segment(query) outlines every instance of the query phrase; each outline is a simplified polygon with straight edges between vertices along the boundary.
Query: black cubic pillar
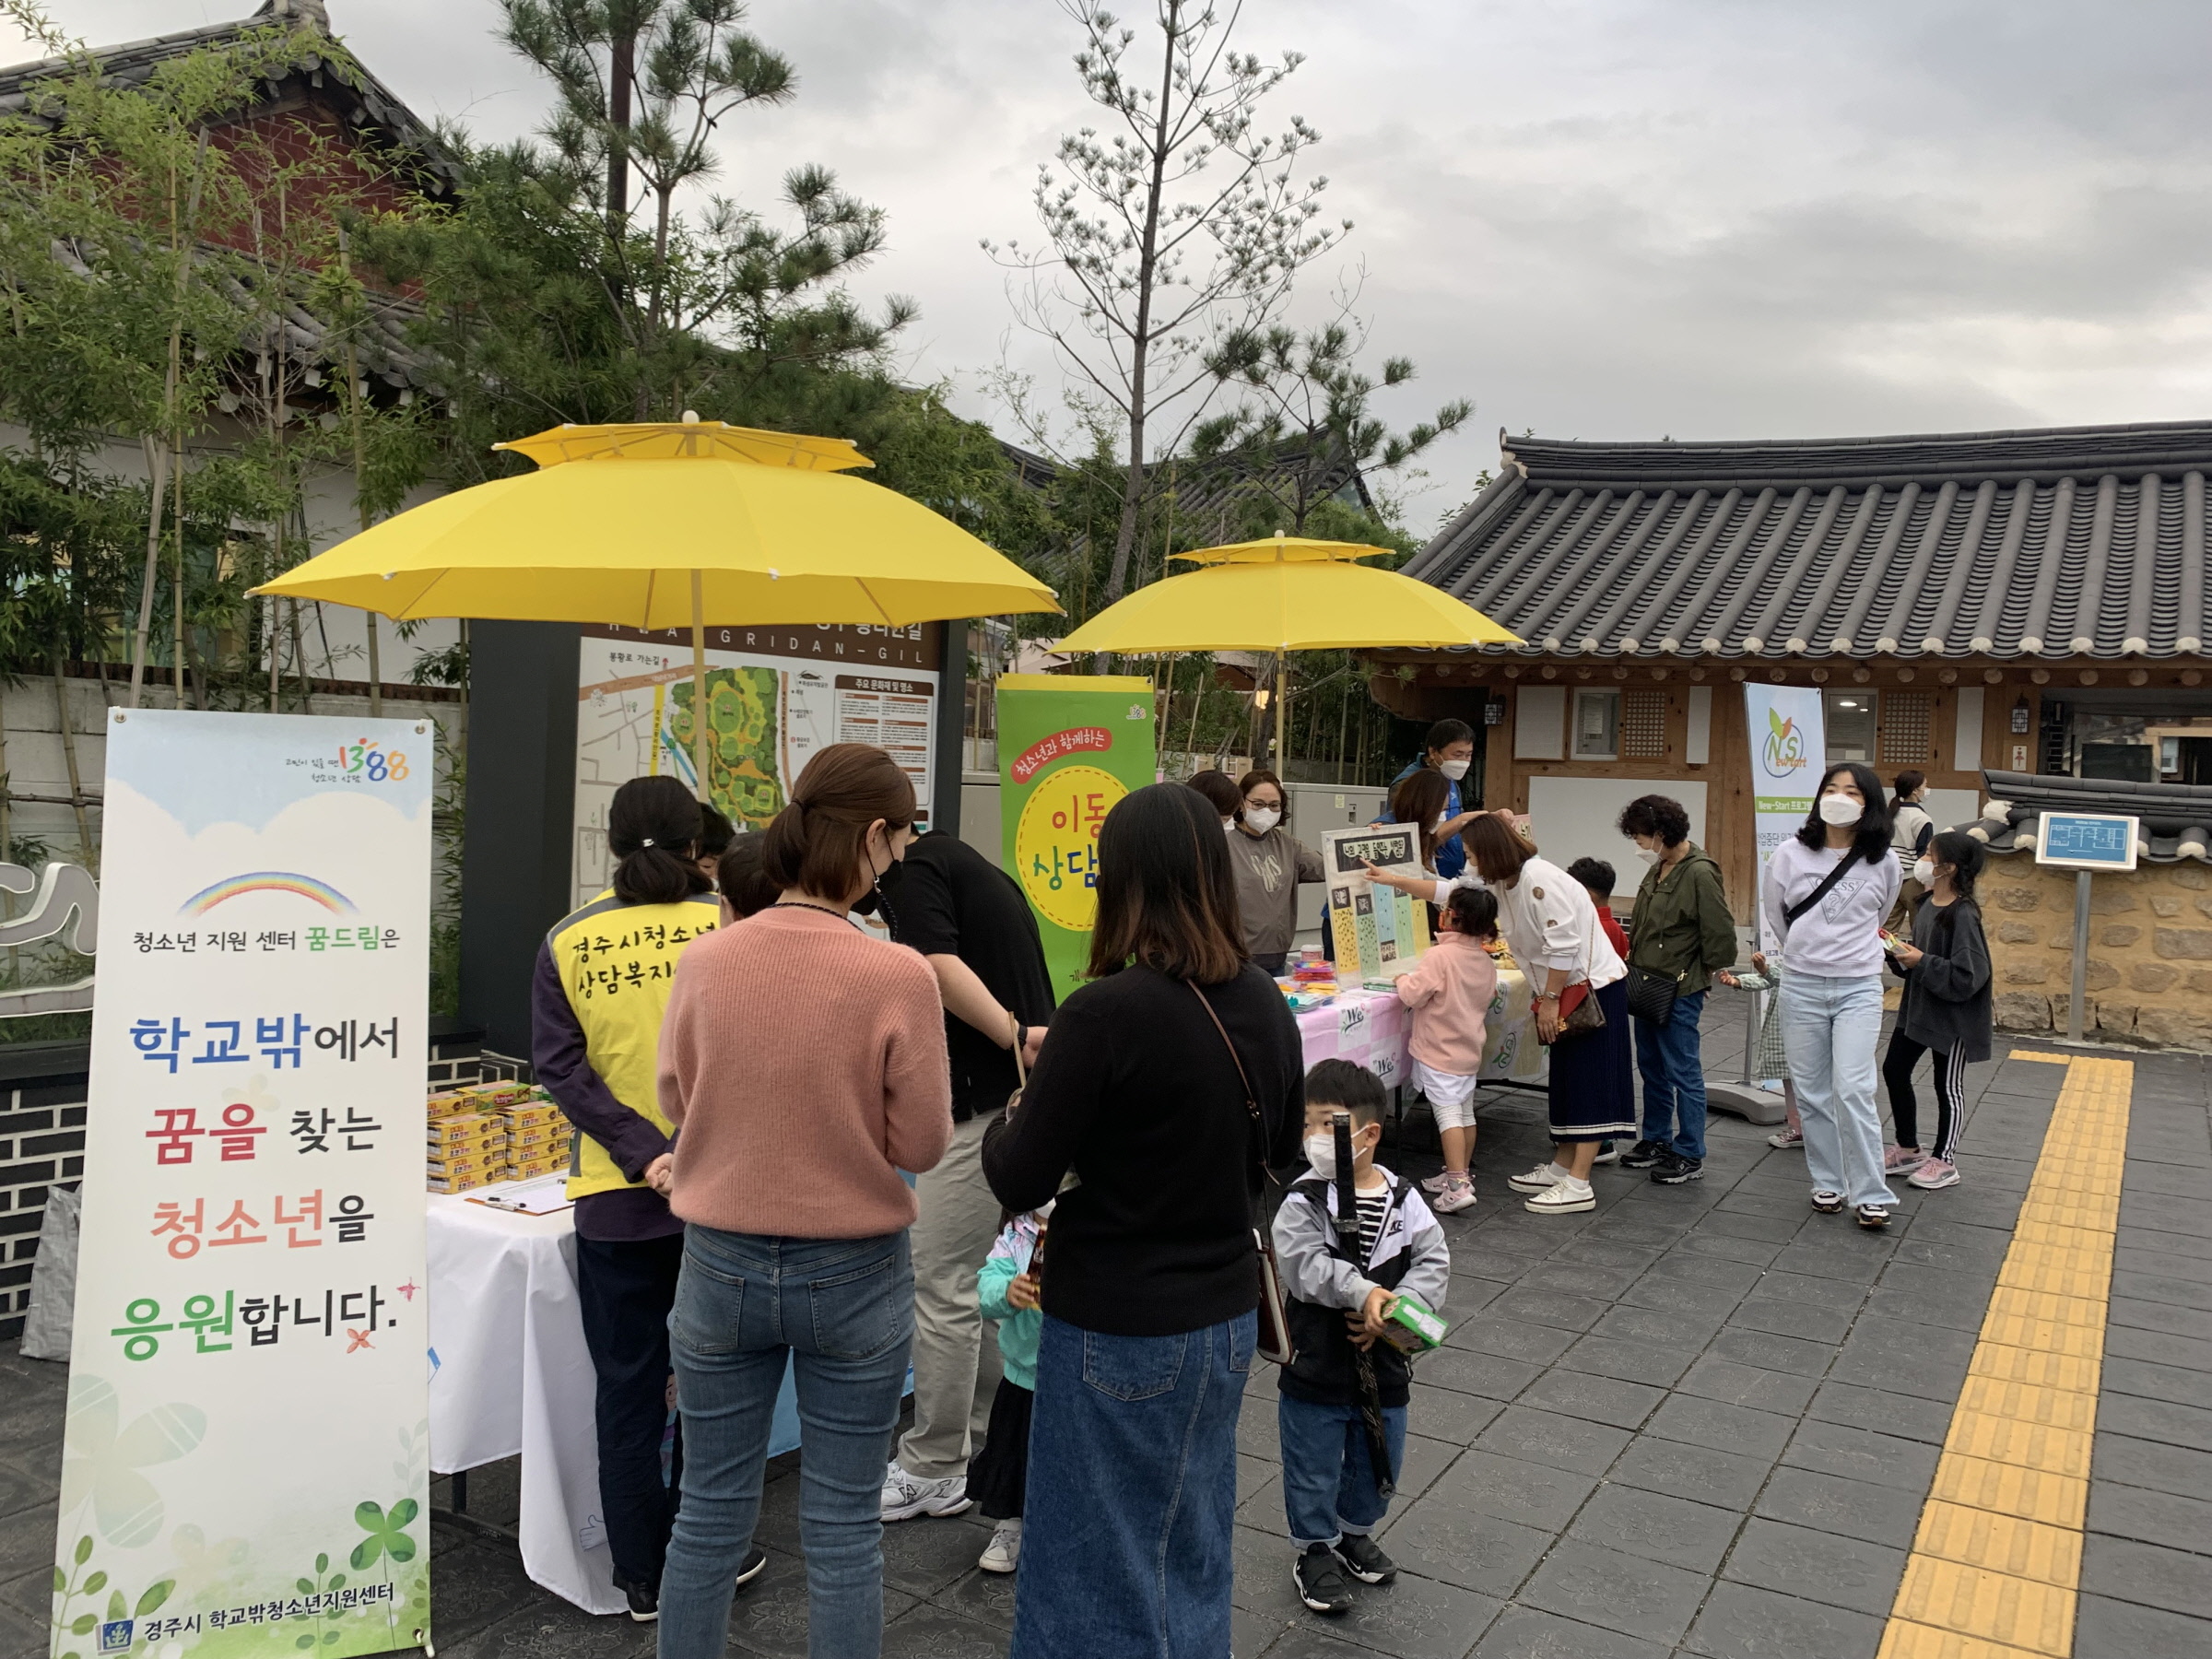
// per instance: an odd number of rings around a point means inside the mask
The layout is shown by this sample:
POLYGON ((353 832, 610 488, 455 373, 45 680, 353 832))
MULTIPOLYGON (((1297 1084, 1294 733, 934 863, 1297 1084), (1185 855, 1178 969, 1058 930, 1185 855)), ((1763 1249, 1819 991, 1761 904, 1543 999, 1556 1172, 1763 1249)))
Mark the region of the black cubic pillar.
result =
POLYGON ((939 682, 934 745, 935 759, 931 780, 932 807, 929 817, 930 827, 957 837, 959 833, 964 756, 968 624, 963 619, 928 625, 939 630, 939 682))
POLYGON ((470 691, 460 974, 461 1015, 484 1030, 487 1048, 526 1059, 530 1053, 530 989, 536 951, 547 929, 573 907, 571 888, 580 629, 571 625, 479 620, 471 626, 470 691))

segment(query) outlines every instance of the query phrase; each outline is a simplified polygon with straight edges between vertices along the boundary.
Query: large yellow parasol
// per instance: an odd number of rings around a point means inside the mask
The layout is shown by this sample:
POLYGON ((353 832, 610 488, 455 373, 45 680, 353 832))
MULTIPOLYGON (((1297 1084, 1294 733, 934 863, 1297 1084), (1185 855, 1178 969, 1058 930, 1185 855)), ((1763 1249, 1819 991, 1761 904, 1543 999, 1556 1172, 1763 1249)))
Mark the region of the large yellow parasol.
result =
POLYGON ((537 471, 455 492, 382 522, 257 589, 255 593, 345 604, 398 619, 460 618, 618 624, 654 630, 688 625, 693 641, 693 759, 701 799, 707 798, 704 629, 741 623, 886 625, 1061 609, 1052 590, 959 526, 905 496, 844 474, 873 464, 848 441, 744 429, 688 416, 682 422, 560 427, 499 447, 529 456, 537 471))
POLYGON ((1379 547, 1279 535, 1173 556, 1206 568, 1146 585, 1093 618, 1056 644, 1061 652, 1173 653, 1237 650, 1277 654, 1277 759, 1288 723, 1286 656, 1288 652, 1334 649, 1426 648, 1519 643, 1519 638, 1465 603, 1417 580, 1357 563, 1392 551, 1379 547))

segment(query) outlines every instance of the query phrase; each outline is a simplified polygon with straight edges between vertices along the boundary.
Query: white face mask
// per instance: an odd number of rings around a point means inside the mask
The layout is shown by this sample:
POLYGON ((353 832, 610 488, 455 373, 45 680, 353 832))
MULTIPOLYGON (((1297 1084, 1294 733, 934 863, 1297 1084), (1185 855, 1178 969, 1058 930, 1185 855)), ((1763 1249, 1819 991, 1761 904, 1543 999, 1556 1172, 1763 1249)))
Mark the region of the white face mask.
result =
POLYGON ((1226 835, 1233 835, 1237 830, 1237 823, 1233 818, 1225 818, 1222 821, 1222 827, 1226 835))
POLYGON ((1646 846, 1639 845, 1636 849, 1636 856, 1648 866, 1656 865, 1662 856, 1658 850, 1646 846))
POLYGON ((1440 762, 1438 770, 1448 779, 1453 782, 1458 782, 1465 777, 1471 767, 1471 761, 1467 759, 1451 759, 1440 762))
POLYGON ((1270 807, 1256 807, 1247 806, 1244 812, 1244 822, 1247 828, 1260 834, 1265 834, 1281 819, 1280 810, 1270 807))
POLYGON ((1860 802, 1841 794, 1823 794, 1818 802, 1818 816, 1828 826, 1847 827, 1858 823, 1864 815, 1864 807, 1860 802))
POLYGON ((1912 878, 1924 888, 1932 888, 1935 878, 1935 866, 1932 860, 1926 857, 1922 857, 1916 861, 1912 868, 1912 878))
POLYGON ((1303 1150, 1309 1163, 1316 1175, 1324 1180, 1333 1180, 1336 1170, 1334 1136, 1331 1133, 1310 1135, 1303 1141, 1303 1150))
POLYGON ((1432 834, 1439 833, 1449 819, 1445 815, 1441 815, 1432 823, 1431 830, 1432 834))

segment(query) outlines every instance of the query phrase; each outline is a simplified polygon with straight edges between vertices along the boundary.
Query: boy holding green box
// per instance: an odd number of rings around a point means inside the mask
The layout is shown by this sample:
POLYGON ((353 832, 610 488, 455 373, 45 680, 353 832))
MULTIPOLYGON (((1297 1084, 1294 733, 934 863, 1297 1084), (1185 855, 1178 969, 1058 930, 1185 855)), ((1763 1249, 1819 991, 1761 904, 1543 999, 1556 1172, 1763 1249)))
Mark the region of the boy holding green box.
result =
POLYGON ((1449 1253, 1441 1226, 1414 1185, 1374 1165, 1384 1103, 1384 1088, 1371 1070, 1334 1058, 1313 1066, 1306 1080, 1306 1152, 1312 1171, 1291 1185, 1272 1226, 1296 1355, 1281 1375, 1278 1418, 1288 1531, 1298 1552, 1293 1571, 1300 1598, 1314 1612, 1341 1615, 1353 1606, 1348 1577, 1371 1584, 1389 1582, 1396 1569, 1370 1535, 1383 1517, 1403 1455, 1410 1379, 1409 1352, 1435 1344, 1449 1273, 1449 1253), (1338 1173, 1335 1118, 1349 1115, 1350 1180, 1338 1173), (1347 1190, 1357 1213, 1356 1226, 1337 1224, 1347 1190), (1387 1452, 1388 1469, 1377 1470, 1376 1450, 1387 1452))

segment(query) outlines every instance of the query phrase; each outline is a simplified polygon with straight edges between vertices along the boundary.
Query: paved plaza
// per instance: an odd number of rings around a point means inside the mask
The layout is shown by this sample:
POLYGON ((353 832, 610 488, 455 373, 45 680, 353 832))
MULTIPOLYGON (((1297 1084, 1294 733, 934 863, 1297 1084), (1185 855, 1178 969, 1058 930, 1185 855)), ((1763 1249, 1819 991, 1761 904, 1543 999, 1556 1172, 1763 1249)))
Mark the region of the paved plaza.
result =
MULTIPOLYGON (((1979 1338, 2041 1159, 2043 1203, 2095 1178, 2066 1157, 2074 1134, 2061 1093, 2100 1077, 2128 1138, 2100 1371, 2091 1329, 2069 1371, 2096 1428, 2086 1513, 2020 1532, 2047 1545, 1994 1618, 2013 1641, 1971 1651, 2118 1659, 2199 1659, 2212 1652, 2212 1152, 2204 1059, 2108 1053, 2076 1065, 2016 1056, 1971 1069, 1959 1189, 1925 1194, 1899 1182, 1900 1214, 1885 1236, 1809 1212, 1801 1154, 1769 1148, 1765 1131, 1716 1116, 1705 1180, 1678 1189, 1601 1169, 1595 1214, 1538 1220, 1504 1185, 1544 1150, 1540 1097, 1505 1096, 1484 1113, 1476 1211, 1444 1220, 1453 1253, 1450 1343, 1418 1371, 1406 1471, 1382 1543, 1404 1571, 1339 1621, 1308 1615, 1295 1600, 1277 1470, 1273 1371, 1256 1370, 1241 1432, 1235 1653, 1245 1657, 1555 1659, 1873 1659, 1896 1612, 1889 1655, 1967 1653, 1901 1617, 1900 1582, 1917 1611, 1953 1630, 1980 1579, 1943 1540, 1959 1470, 1994 1469, 2009 1457, 1968 1409, 2006 1385, 1979 1338), (2063 1582, 2078 1548, 2078 1599, 2063 1582)), ((516 1471, 510 1464, 476 1472, 465 1516, 452 1516, 450 1481, 432 1487, 437 1651, 454 1658, 650 1654, 650 1630, 579 1613, 525 1579, 512 1540, 516 1471)), ((64 1370, 20 1359, 0 1350, 0 1653, 43 1653, 64 1370)), ((988 1525, 969 1516, 886 1528, 887 1654, 984 1659, 1006 1652, 1015 1583, 974 1570, 988 1525)), ((797 1540, 795 1459, 772 1465, 760 1535, 772 1565, 736 1604, 733 1652, 803 1656, 806 1597, 797 1540)), ((1712 1072, 1734 1070, 1717 1030, 1712 1072)), ((1409 1150, 1402 1167, 1430 1173, 1435 1159, 1409 1150)), ((2038 1267, 2017 1251, 2006 1284, 2038 1267)))

